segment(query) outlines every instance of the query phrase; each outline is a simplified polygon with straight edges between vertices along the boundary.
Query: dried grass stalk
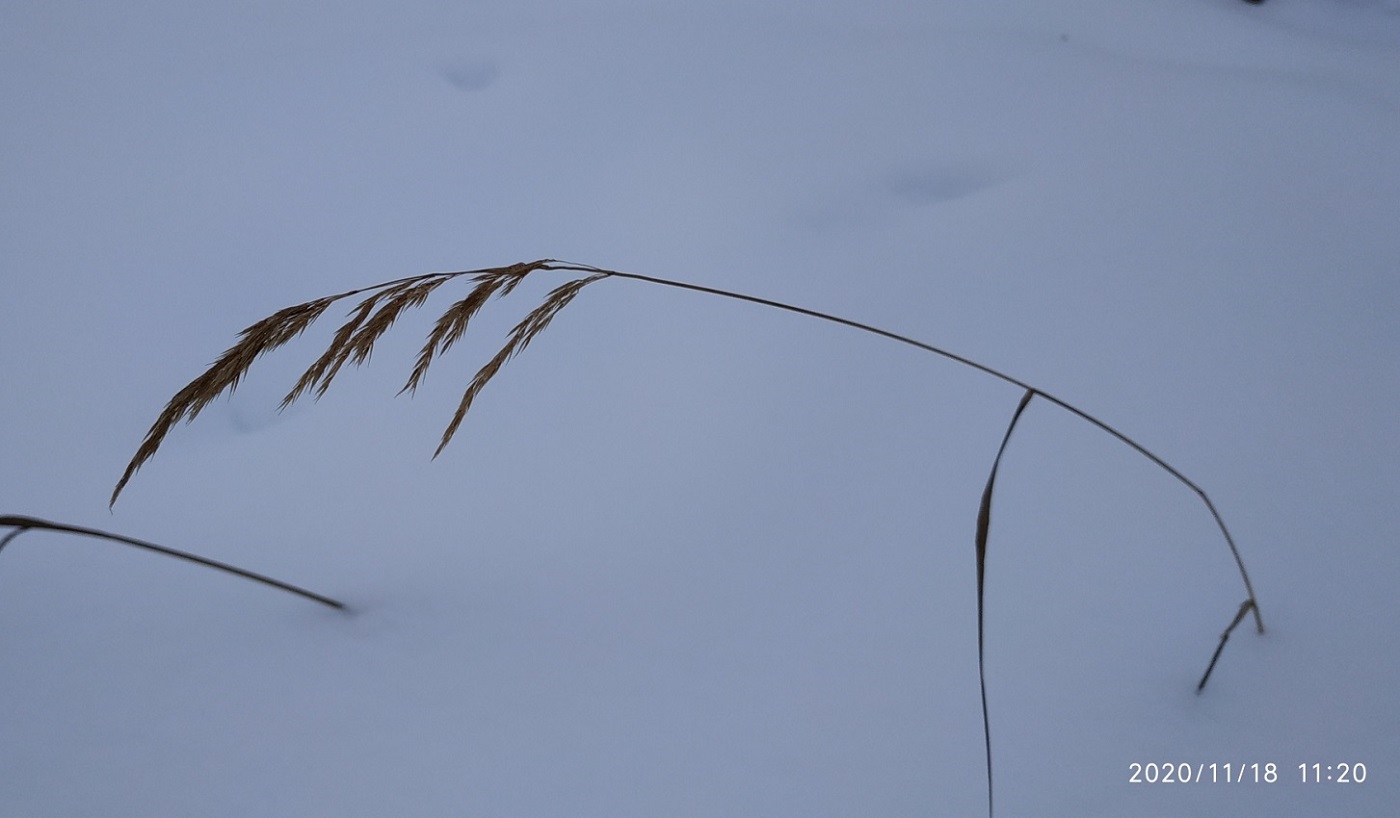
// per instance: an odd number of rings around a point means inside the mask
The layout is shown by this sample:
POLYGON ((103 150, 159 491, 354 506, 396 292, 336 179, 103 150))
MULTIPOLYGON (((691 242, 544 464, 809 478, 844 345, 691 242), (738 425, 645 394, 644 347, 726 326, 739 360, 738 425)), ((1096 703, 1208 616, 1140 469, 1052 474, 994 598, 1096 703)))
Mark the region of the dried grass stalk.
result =
POLYGON ((468 386, 434 454, 435 458, 452 438, 479 393, 511 357, 520 352, 585 285, 602 278, 615 277, 711 295, 790 312, 853 328, 935 354, 998 378, 1080 417, 1138 452, 1195 493, 1210 512, 1233 557, 1246 590, 1248 605, 1240 608, 1253 615, 1257 631, 1264 631, 1259 605, 1241 555, 1221 515, 1203 489, 1152 451, 1097 417, 1045 391, 984 364, 894 332, 835 315, 746 294, 662 278, 549 259, 543 259, 500 267, 418 275, 325 297, 279 311, 245 329, 237 343, 172 398, 151 427, 114 488, 110 503, 114 503, 135 472, 154 455, 172 427, 180 420, 190 421, 220 394, 233 389, 256 359, 299 335, 334 302, 361 293, 368 293, 337 332, 325 352, 306 370, 281 403, 285 407, 313 388, 320 397, 346 361, 367 362, 374 344, 406 309, 420 307, 435 289, 450 279, 468 275, 475 284, 467 296, 451 305, 436 321, 401 392, 416 392, 434 358, 446 352, 466 332, 470 321, 490 299, 508 295, 534 271, 569 271, 589 274, 555 288, 510 334, 504 347, 479 370, 468 386))
MULTIPOLYGON (((450 279, 468 275, 475 284, 466 296, 449 306, 436 320, 401 391, 416 392, 434 359, 447 351, 465 334, 470 322, 490 299, 508 296, 531 272, 547 270, 588 274, 556 287, 512 329, 503 347, 474 374, 433 455, 439 455, 454 436, 479 393, 510 359, 521 352, 586 285, 603 278, 616 277, 716 296, 803 315, 877 335, 958 362, 1025 390, 999 449, 982 496, 976 527, 978 651, 979 680, 983 679, 984 581, 992 496, 1000 460, 1020 416, 1033 398, 1039 397, 1075 415, 1123 442, 1197 494, 1213 517, 1237 565, 1248 597, 1223 635, 1198 689, 1204 687, 1231 632, 1251 612, 1260 634, 1264 629, 1256 597, 1242 558, 1219 512, 1204 490, 1156 454, 1102 420, 1053 395, 984 364, 894 332, 838 316, 750 295, 667 279, 547 259, 501 267, 415 276, 319 299, 283 310, 245 329, 240 340, 206 371, 174 396, 153 425, 112 492, 112 504, 135 471, 154 454, 173 425, 181 419, 189 421, 222 392, 233 389, 256 358, 296 337, 333 302, 363 292, 369 293, 351 312, 321 356, 307 369, 282 401, 283 408, 312 389, 321 397, 346 360, 361 364, 369 360, 374 344, 406 309, 420 307, 435 289, 450 279)), ((991 805, 991 751, 985 687, 982 683, 982 705, 987 754, 989 813, 991 805)))

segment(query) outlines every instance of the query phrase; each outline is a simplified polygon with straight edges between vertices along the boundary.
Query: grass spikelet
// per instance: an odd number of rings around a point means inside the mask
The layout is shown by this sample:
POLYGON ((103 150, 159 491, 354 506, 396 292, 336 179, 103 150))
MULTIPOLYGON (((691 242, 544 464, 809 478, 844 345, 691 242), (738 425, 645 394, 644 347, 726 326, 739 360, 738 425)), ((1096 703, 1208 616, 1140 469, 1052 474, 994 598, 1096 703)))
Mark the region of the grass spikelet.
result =
POLYGON ((439 317, 419 354, 417 361, 407 382, 400 392, 409 391, 411 396, 415 392, 435 356, 445 353, 465 333, 470 321, 493 296, 505 296, 524 278, 525 273, 507 269, 480 273, 473 277, 477 284, 466 297, 453 304, 439 317))
POLYGON ((404 310, 421 306, 431 293, 435 289, 448 279, 438 277, 398 288, 392 291, 385 291, 383 298, 385 302, 378 311, 349 341, 349 356, 358 367, 369 359, 373 344, 385 333, 404 310))
POLYGON ((375 293, 365 298, 349 315, 349 319, 338 328, 328 348, 301 376, 279 405, 279 409, 284 409, 308 390, 315 387, 318 398, 323 395, 330 382, 348 356, 350 340, 368 317, 381 294, 375 293))
POLYGON ((608 273, 597 273, 587 277, 570 281, 558 286, 549 293, 540 305, 533 310, 513 328, 504 346, 475 375, 466 390, 433 455, 435 459, 452 439, 478 394, 508 361, 524 349, 578 293, 586 285, 606 277, 608 273))
POLYGON ((149 430, 114 488, 108 506, 114 504, 122 489, 141 466, 154 455, 171 428, 180 421, 190 422, 215 399, 226 391, 232 391, 258 357, 286 343, 299 335, 324 312, 335 297, 315 300, 284 309, 244 329, 240 334, 240 340, 222 354, 211 367, 180 390, 172 397, 149 430))
POLYGON ((347 360, 353 359, 356 365, 362 364, 370 355, 374 342, 388 330, 404 309, 421 305, 436 287, 448 279, 442 274, 429 275, 387 285, 363 299, 351 312, 348 319, 337 331, 327 349, 302 375, 281 402, 278 409, 284 409, 313 387, 318 399, 324 395, 333 379, 347 360), (383 301, 377 313, 373 311, 383 301))

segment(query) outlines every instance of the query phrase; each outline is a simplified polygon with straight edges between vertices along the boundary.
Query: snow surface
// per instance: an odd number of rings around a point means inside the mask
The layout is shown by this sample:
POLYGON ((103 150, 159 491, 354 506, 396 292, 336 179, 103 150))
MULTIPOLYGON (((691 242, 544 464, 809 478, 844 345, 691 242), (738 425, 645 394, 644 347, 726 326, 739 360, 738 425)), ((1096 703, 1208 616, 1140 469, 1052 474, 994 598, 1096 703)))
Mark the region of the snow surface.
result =
POLYGON ((1203 696, 1193 685, 1245 592, 1199 498, 1116 441, 1044 401, 1031 404, 1002 463, 988 560, 987 662, 998 816, 1391 815, 1400 798, 1400 412, 1400 3, 1377 0, 738 3, 0 3, 0 243, 6 308, 0 339, 0 510, 117 531, 261 571, 348 601, 348 615, 191 565, 96 540, 30 531, 0 553, 0 816, 909 816, 986 814, 971 537, 982 483, 1019 392, 978 372, 855 332, 754 307, 620 280, 591 285, 487 390, 444 455, 428 459, 468 377, 552 280, 493 304, 412 399, 394 397, 433 318, 464 289, 446 286, 319 401, 276 413, 276 401, 331 336, 338 314, 258 365, 236 394, 174 432, 109 515, 106 497, 157 411, 250 323, 286 305, 404 275, 555 257, 749 292, 851 317, 951 348, 1068 399, 1141 440, 1211 492, 1250 566, 1269 632, 1237 631, 1203 696), (1278 765, 1271 784, 1129 784, 1132 762, 1278 765), (1365 763, 1365 784, 1301 784, 1298 764, 1365 763))

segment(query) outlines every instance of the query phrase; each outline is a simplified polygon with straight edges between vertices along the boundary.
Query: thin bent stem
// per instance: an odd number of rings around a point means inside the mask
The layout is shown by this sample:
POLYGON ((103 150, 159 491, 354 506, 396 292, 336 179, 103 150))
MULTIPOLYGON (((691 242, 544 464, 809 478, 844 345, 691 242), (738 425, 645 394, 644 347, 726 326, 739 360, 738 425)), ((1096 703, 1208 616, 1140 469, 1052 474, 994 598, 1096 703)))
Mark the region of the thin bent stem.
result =
POLYGON ((1244 618, 1247 613, 1255 606, 1252 600, 1246 600, 1241 605, 1236 615, 1222 634, 1217 647, 1196 689, 1198 694, 1203 690, 1231 634, 1244 618))
POLYGON ((640 274, 606 270, 588 265, 551 261, 540 268, 597 273, 714 295, 774 308, 838 324, 879 336, 935 354, 980 371, 1034 394, 1072 413, 1121 441, 1155 464, 1190 489, 1202 500, 1224 538, 1239 571, 1258 632, 1263 633, 1264 627, 1253 586, 1235 542, 1213 502, 1202 488, 1149 449, 1097 417, 1037 387, 994 368, 933 345, 877 327, 827 313, 777 301, 726 290, 640 274))
POLYGON ((990 722, 985 680, 984 611, 985 568, 991 517, 992 499, 1000 462, 1015 428, 1024 411, 1037 393, 1028 387, 1019 403, 1006 430, 994 460, 981 498, 976 525, 975 542, 977 589, 977 637, 979 682, 984 730, 988 797, 988 814, 991 818, 993 813, 993 790, 990 722))
POLYGON ((121 535, 90 528, 52 522, 20 515, 0 515, 0 526, 16 527, 0 541, 0 549, 20 534, 31 529, 47 530, 95 537, 125 544, 199 564, 292 593, 336 609, 345 609, 342 602, 275 579, 207 558, 121 535))

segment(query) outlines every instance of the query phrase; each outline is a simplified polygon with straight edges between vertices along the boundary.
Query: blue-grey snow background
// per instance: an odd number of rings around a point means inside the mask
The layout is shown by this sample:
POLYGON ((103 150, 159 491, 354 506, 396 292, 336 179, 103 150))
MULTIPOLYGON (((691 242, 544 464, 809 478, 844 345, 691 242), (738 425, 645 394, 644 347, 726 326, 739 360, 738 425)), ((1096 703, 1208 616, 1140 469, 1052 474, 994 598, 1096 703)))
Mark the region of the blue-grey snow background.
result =
POLYGON ((1244 590, 1199 498, 1117 442, 1045 402, 1031 405, 1003 461, 988 567, 988 667, 999 816, 1390 815, 1400 794, 1400 29, 1394 0, 918 2, 38 3, 0 3, 0 379, 0 510, 108 529, 232 562, 346 599, 349 616, 188 564, 85 538, 28 532, 0 554, 0 814, 8 816, 912 816, 985 814, 985 786, 976 675, 973 534, 977 498, 1018 391, 976 372, 845 328, 626 280, 592 284, 487 390, 443 457, 428 459, 466 381, 555 277, 493 304, 412 399, 395 395, 436 312, 466 291, 451 284, 381 341, 369 366, 342 374, 325 399, 276 413, 277 401, 340 323, 338 308, 189 426, 179 426, 108 514, 111 487, 162 405, 252 322, 286 305, 404 275, 552 256, 783 299, 904 332, 1004 369, 1107 419, 1161 454, 1212 493, 1252 570, 1269 633, 1238 630, 1204 696, 1192 688, 1244 590), (1277 763, 1276 784, 1129 785, 1131 762, 1277 763), (1365 763, 1365 784, 1300 784, 1298 764, 1365 763))

